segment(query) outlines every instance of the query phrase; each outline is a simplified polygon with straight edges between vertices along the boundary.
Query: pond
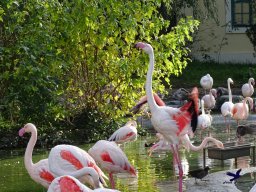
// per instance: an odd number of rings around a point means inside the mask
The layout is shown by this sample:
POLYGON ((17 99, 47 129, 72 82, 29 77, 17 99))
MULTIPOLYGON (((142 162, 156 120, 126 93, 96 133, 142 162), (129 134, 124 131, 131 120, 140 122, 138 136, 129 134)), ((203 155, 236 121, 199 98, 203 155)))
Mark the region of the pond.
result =
MULTIPOLYGON (((139 137, 137 141, 121 146, 131 163, 135 166, 138 171, 138 177, 137 179, 130 177, 125 174, 121 174, 115 175, 116 184, 116 188, 124 192, 153 192, 178 191, 178 182, 177 178, 178 171, 177 169, 173 170, 172 159, 172 154, 169 152, 153 153, 151 157, 149 157, 147 151, 149 149, 144 147, 145 143, 149 143, 156 140, 154 134, 150 134, 146 137, 139 137)), ((29 176, 24 166, 23 158, 24 154, 24 149, 20 150, 6 151, 0 151, 0 192, 44 192, 47 190, 35 183, 29 176)), ((188 171, 191 170, 203 167, 203 151, 194 152, 192 151, 189 152, 184 149, 180 151, 182 161, 183 171, 184 169, 183 184, 189 179, 188 171)), ((217 171, 248 167, 252 166, 250 156, 239 157, 237 161, 237 166, 233 159, 224 160, 224 165, 223 167, 220 160, 206 158, 206 163, 210 168, 210 173, 217 172, 217 171)), ((213 124, 210 130, 212 136, 224 142, 231 141, 235 141, 236 139, 235 133, 236 125, 234 121, 232 121, 232 133, 225 133, 225 127, 222 116, 214 115, 213 124)), ((48 157, 48 151, 40 149, 34 149, 33 160, 35 162, 48 157)), ((196 135, 192 140, 195 145, 199 145, 201 139, 196 135)), ((254 138, 246 135, 245 140, 247 142, 254 142, 254 138)), ((255 179, 249 180, 247 178, 246 182, 251 186, 255 183, 255 179)), ((89 145, 83 145, 78 147, 88 150, 93 144, 89 145)), ((207 136, 208 132, 204 130, 203 137, 207 136)), ((253 121, 254 117, 250 117, 248 121, 253 121)), ((185 183, 184 186, 184 191, 186 191, 185 183)))

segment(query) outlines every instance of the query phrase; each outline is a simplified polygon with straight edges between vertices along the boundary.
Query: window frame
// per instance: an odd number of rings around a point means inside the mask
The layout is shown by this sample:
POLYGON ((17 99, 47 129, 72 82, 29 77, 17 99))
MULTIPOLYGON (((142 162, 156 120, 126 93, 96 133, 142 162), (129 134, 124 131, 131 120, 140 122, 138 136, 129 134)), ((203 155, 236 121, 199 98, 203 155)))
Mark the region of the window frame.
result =
POLYGON ((251 24, 247 25, 244 25, 234 24, 234 15, 235 13, 233 12, 234 4, 234 0, 226 0, 226 7, 225 5, 226 11, 226 24, 227 22, 226 28, 226 32, 229 33, 245 33, 248 28, 252 25, 253 19, 253 13, 251 0, 249 3, 249 17, 250 21, 248 22, 251 24))

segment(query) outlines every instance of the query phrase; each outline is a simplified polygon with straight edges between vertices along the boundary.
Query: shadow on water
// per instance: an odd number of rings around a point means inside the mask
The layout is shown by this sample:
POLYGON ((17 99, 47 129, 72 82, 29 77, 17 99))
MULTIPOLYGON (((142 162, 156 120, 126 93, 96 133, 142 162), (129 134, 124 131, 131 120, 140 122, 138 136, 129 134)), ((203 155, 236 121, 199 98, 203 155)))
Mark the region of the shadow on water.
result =
MULTIPOLYGON (((135 191, 142 192, 153 192, 176 191, 178 190, 178 171, 177 167, 173 167, 172 160, 172 153, 166 152, 153 153, 151 157, 149 157, 147 151, 149 149, 144 147, 145 143, 149 143, 156 140, 155 134, 150 134, 146 137, 139 137, 137 141, 121 146, 131 163, 135 166, 138 171, 138 177, 137 179, 130 177, 125 174, 119 174, 114 176, 117 183, 116 187, 121 191, 126 192, 131 192, 135 191)), ((1 151, 0 154, 0 192, 28 192, 32 191, 41 192, 47 192, 44 188, 32 181, 25 168, 23 159, 24 150, 18 150, 5 152, 1 151)), ((243 157, 239 157, 236 164, 234 159, 224 160, 223 167, 220 160, 206 158, 206 164, 211 168, 209 173, 225 170, 240 168, 246 168, 251 166, 251 158, 247 156, 243 157)), ((188 171, 203 167, 203 151, 194 152, 192 151, 189 152, 181 148, 180 153, 184 172, 183 181, 189 180, 188 171)), ((224 142, 233 141, 237 139, 235 134, 236 128, 236 124, 232 119, 231 133, 226 133, 223 117, 219 115, 213 115, 213 124, 209 131, 212 136, 224 142)), ((243 176, 237 183, 238 188, 242 191, 252 186, 255 182, 255 173, 253 173, 253 179, 250 174, 243 176)), ((49 151, 36 150, 33 154, 33 161, 36 162, 43 158, 47 158, 49 151)), ((191 141, 196 145, 199 145, 201 139, 197 134, 191 141)), ((249 136, 245 136, 244 141, 247 142, 254 142, 254 137, 249 136)), ((87 151, 92 144, 90 145, 79 146, 87 151)), ((205 131, 202 133, 204 138, 207 136, 209 132, 205 131)), ((256 118, 254 117, 250 117, 247 123, 256 118)), ((186 189, 184 184, 184 186, 184 192, 186 189)))

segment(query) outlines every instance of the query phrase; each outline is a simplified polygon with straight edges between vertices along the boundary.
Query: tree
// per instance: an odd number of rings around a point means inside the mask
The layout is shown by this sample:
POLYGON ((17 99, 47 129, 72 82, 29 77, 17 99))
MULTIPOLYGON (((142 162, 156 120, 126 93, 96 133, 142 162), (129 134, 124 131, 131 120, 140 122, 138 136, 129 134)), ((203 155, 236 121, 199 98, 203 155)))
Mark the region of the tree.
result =
POLYGON ((89 1, 79 0, 75 2, 71 1, 37 1, 33 0, 23 1, 9 1, 5 0, 0 3, 0 16, 1 36, 0 55, 1 109, 3 117, 16 123, 27 121, 39 122, 47 125, 57 119, 61 120, 73 117, 85 110, 91 112, 104 119, 117 119, 126 115, 135 102, 144 92, 145 75, 147 70, 147 58, 132 47, 138 41, 146 41, 154 47, 157 66, 154 75, 154 91, 164 92, 163 82, 170 84, 169 78, 170 74, 180 74, 189 60, 187 56, 189 52, 186 43, 192 40, 191 34, 200 25, 198 21, 187 18, 180 19, 178 25, 168 32, 160 33, 170 25, 170 21, 166 20, 159 14, 158 9, 164 1, 125 1, 109 0, 89 1))

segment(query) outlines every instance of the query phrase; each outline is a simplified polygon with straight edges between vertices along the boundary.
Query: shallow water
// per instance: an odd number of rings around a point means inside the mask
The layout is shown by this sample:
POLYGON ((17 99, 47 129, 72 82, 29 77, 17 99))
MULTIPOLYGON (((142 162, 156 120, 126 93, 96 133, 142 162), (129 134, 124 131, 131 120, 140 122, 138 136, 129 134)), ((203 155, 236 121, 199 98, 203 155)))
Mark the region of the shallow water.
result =
MULTIPOLYGON (((178 182, 177 177, 178 171, 176 166, 173 171, 172 154, 169 152, 153 153, 150 158, 147 154, 147 148, 145 148, 143 144, 152 142, 156 140, 155 136, 150 134, 146 137, 139 137, 137 141, 123 145, 122 148, 128 157, 131 163, 135 166, 138 171, 138 179, 130 177, 125 174, 121 174, 115 175, 116 184, 116 188, 124 192, 133 192, 137 191, 142 192, 153 192, 176 191, 178 190, 178 182)), ((22 150, 4 151, 0 151, 0 192, 44 192, 47 190, 35 183, 28 175, 23 162, 24 149, 22 150)), ((236 125, 234 121, 232 121, 232 133, 226 133, 223 118, 218 115, 214 115, 213 124, 209 132, 205 131, 202 133, 204 138, 210 133, 212 136, 224 142, 231 141, 236 141, 235 133, 236 125)), ((194 152, 181 149, 180 152, 184 173, 183 180, 183 184, 189 177, 187 171, 203 167, 203 151, 194 152)), ((250 157, 240 157, 237 161, 237 165, 235 165, 235 159, 224 160, 224 166, 221 165, 221 161, 212 159, 206 158, 206 164, 211 168, 209 173, 238 168, 244 168, 252 166, 250 157)), ((237 185, 240 190, 247 189, 255 183, 255 177, 247 176, 243 177, 243 180, 238 180, 237 185)), ((33 155, 33 161, 35 162, 48 157, 48 151, 35 149, 33 155)), ((198 134, 191 140, 195 145, 199 145, 201 139, 198 134)), ((254 137, 246 136, 243 142, 250 142, 254 143, 254 137)), ((81 148, 88 150, 91 145, 82 145, 81 148)), ((253 121, 255 119, 252 115, 246 123, 253 121)), ((186 190, 185 183, 183 186, 184 191, 186 190)))

